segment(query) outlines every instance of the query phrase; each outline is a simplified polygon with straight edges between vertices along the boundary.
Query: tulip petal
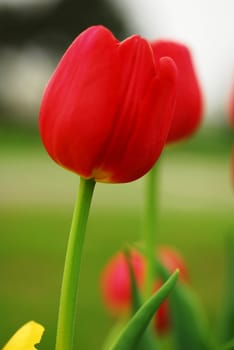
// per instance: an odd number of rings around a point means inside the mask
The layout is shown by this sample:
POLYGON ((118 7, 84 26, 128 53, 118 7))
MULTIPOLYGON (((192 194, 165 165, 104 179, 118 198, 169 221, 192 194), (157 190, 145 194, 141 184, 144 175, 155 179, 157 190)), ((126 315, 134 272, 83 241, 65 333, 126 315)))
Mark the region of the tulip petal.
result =
POLYGON ((121 72, 120 95, 120 104, 117 110, 118 117, 108 145, 108 149, 100 168, 105 169, 108 174, 114 174, 106 178, 101 179, 102 182, 126 182, 134 180, 144 175, 153 165, 161 153, 164 144, 168 133, 174 108, 176 81, 176 67, 172 60, 166 58, 166 63, 162 63, 160 67, 160 76, 156 77, 156 69, 152 54, 151 48, 147 42, 138 36, 133 36, 120 45, 121 72))
POLYGON ((140 102, 138 114, 133 126, 134 130, 132 132, 124 151, 121 162, 115 170, 113 171, 114 175, 110 180, 114 182, 127 182, 142 176, 152 167, 160 155, 167 138, 172 119, 175 106, 176 87, 177 79, 177 70, 173 61, 169 58, 164 58, 160 59, 159 74, 149 84, 143 97, 140 102), (128 172, 124 171, 128 167, 128 172))
POLYGON ((160 40, 152 42, 152 48, 156 62, 160 60, 161 57, 166 56, 171 57, 175 62, 178 69, 178 86, 177 91, 175 112, 167 140, 168 144, 170 142, 176 141, 189 136, 195 131, 201 122, 203 105, 201 90, 197 77, 190 52, 186 46, 177 42, 160 40))
POLYGON ((33 321, 30 321, 19 329, 12 337, 4 347, 2 350, 33 350, 37 349, 33 346, 40 342, 44 329, 41 325, 33 321))
POLYGON ((48 152, 54 160, 66 167, 86 177, 92 177, 92 171, 101 154, 112 125, 117 102, 118 81, 119 71, 115 68, 119 66, 117 62, 118 58, 117 52, 119 43, 113 36, 111 32, 101 26, 97 26, 90 28, 77 37, 65 54, 60 62, 49 83, 43 97, 40 115, 40 128, 43 141, 48 152))
MULTIPOLYGON (((116 61, 118 73, 118 101, 116 105, 116 109, 112 127, 109 136, 106 141, 106 146, 103 150, 103 155, 102 160, 98 167, 100 171, 107 174, 107 177, 102 176, 97 180, 104 182, 126 182, 112 175, 121 167, 121 163, 125 156, 126 149, 128 145, 130 136, 134 134, 135 126, 136 128, 139 107, 141 103, 142 97, 148 88, 156 74, 151 48, 147 41, 136 35, 135 35, 123 41, 119 46, 118 53, 119 62, 116 61)), ((128 172, 125 167, 124 173, 128 172)))
MULTIPOLYGON (((111 259, 105 267, 102 272, 101 279, 101 291, 103 298, 103 300, 109 310, 115 315, 123 314, 127 312, 130 308, 131 298, 131 285, 129 279, 129 275, 126 260, 123 253, 119 252, 111 258, 111 259)), ((132 249, 131 254, 131 263, 134 269, 137 284, 141 289, 143 284, 144 278, 145 262, 143 257, 136 251, 132 249)))

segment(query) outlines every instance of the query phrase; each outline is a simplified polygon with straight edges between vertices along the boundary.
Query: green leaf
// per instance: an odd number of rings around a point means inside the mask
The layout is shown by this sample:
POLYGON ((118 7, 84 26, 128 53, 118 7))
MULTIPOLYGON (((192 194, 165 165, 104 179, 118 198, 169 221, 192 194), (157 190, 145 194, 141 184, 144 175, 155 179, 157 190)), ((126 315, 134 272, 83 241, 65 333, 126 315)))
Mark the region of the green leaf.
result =
MULTIPOLYGON (((169 297, 169 301, 172 321, 173 333, 177 349, 182 350, 215 350, 217 347, 213 340, 202 309, 198 299, 189 287, 183 283, 178 282, 176 286, 169 297)), ((169 272, 158 260, 156 263, 157 272, 164 281, 167 277, 168 279, 169 272)))
POLYGON ((119 337, 114 344, 109 350, 135 350, 137 345, 145 331, 150 321, 161 304, 168 295, 175 285, 178 277, 178 271, 176 271, 160 289, 149 299, 145 302, 128 323, 121 333, 119 337))
MULTIPOLYGON (((133 315, 134 315, 142 305, 142 302, 140 293, 138 289, 136 280, 133 268, 131 263, 130 254, 128 249, 127 248, 124 252, 129 272, 131 286, 132 314, 133 315)), ((156 336, 153 335, 151 329, 147 328, 140 341, 138 345, 137 346, 137 350, 157 350, 159 346, 156 346, 156 336)))

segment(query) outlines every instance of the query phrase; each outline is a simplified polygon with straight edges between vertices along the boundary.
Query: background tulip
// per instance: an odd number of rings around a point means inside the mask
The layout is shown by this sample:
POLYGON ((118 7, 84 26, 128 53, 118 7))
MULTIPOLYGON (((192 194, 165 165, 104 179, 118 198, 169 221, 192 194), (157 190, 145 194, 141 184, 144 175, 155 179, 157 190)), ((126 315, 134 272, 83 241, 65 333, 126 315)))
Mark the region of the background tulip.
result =
POLYGON ((159 61, 161 57, 166 56, 172 57, 178 67, 178 85, 176 103, 175 111, 172 123, 167 140, 168 143, 178 141, 191 135, 199 126, 202 118, 203 103, 201 90, 195 70, 191 54, 186 46, 176 42, 159 40, 151 43, 156 61, 159 61))
POLYGON ((159 156, 165 143, 171 123, 175 101, 177 69, 173 61, 167 57, 161 58, 156 66, 151 47, 147 41, 136 35, 120 42, 114 37, 110 31, 101 26, 94 26, 81 33, 70 46, 60 61, 45 90, 42 100, 40 112, 40 131, 43 142, 50 156, 59 164, 77 173, 87 179, 92 178, 97 181, 118 183, 132 181, 142 176, 152 167, 159 156))
MULTIPOLYGON (((131 306, 131 284, 130 282, 128 265, 124 253, 119 252, 108 261, 102 272, 101 279, 101 283, 100 283, 103 300, 108 309, 114 314, 123 314, 128 312, 131 306)), ((132 265, 136 280, 138 288, 142 289, 144 283, 145 267, 145 263, 144 258, 141 254, 134 250, 130 251, 130 260, 132 265)))
MULTIPOLYGON (((131 305, 131 286, 128 266, 124 254, 120 252, 111 258, 102 271, 100 283, 102 296, 105 306, 115 315, 120 315, 130 311, 131 305)), ((170 272, 173 272, 177 269, 181 270, 179 275, 180 281, 188 282, 188 275, 185 263, 180 254, 174 249, 170 247, 162 246, 158 249, 157 257, 170 272)), ((133 249, 130 254, 131 263, 139 290, 143 292, 145 284, 145 274, 147 266, 145 259, 145 257, 133 249)), ((168 300, 165 300, 160 307, 157 312, 154 319, 154 328, 161 335, 167 332, 170 328, 171 324, 168 300)), ((162 286, 162 282, 158 280, 154 285, 154 292, 162 286)))

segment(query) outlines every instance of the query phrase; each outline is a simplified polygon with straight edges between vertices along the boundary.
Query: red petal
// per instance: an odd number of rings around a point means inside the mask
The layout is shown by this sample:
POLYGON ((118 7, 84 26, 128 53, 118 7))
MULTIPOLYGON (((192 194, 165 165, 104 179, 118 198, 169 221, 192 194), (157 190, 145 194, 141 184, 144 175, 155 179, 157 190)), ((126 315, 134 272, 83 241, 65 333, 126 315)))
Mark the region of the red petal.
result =
MULTIPOLYGON (((155 101, 152 101, 151 96, 148 96, 150 91, 154 89, 153 84, 156 74, 154 61, 151 48, 147 41, 136 35, 121 43, 119 50, 121 66, 119 106, 116 111, 116 118, 113 131, 111 135, 104 161, 100 164, 100 168, 104 169, 110 174, 114 174, 105 181, 122 182, 132 181, 141 176, 152 166, 152 160, 148 156, 148 149, 144 152, 148 134, 155 134, 148 122, 148 116, 143 109, 144 100, 150 101, 148 108, 154 109, 155 101)), ((154 115, 154 122, 158 118, 154 115)), ((158 152, 154 149, 152 153, 158 152)))
POLYGON ((117 69, 116 70, 118 58, 117 52, 119 43, 108 30, 100 26, 92 27, 79 35, 66 52, 59 64, 50 81, 43 97, 40 115, 40 129, 43 141, 48 152, 57 162, 85 177, 91 176, 91 172, 103 151, 103 147, 112 127, 113 117, 116 109, 117 99, 118 77, 119 73, 117 69))
POLYGON ((159 76, 154 78, 145 90, 145 94, 141 97, 139 109, 137 117, 134 121, 134 132, 131 136, 126 146, 124 156, 119 167, 115 169, 114 175, 111 181, 126 182, 131 181, 144 175, 154 164, 160 155, 166 140, 171 123, 174 111, 176 90, 177 72, 176 66, 170 58, 164 58, 160 60, 159 72, 159 76))
POLYGON ((157 61, 164 56, 170 56, 175 62, 178 69, 178 80, 177 97, 175 113, 169 133, 167 142, 177 141, 192 134, 200 124, 202 115, 202 99, 200 86, 193 66, 192 58, 189 51, 186 46, 172 41, 156 41, 152 43, 155 60, 157 61))
MULTIPOLYGON (((100 283, 101 291, 104 303, 111 312, 118 315, 127 311, 130 309, 131 301, 131 287, 130 282, 129 271, 125 256, 122 252, 119 252, 110 259, 104 268, 102 272, 100 283)), ((145 261, 144 257, 134 250, 132 250, 130 256, 132 266, 135 276, 138 287, 142 289, 144 281, 145 275, 145 261)))

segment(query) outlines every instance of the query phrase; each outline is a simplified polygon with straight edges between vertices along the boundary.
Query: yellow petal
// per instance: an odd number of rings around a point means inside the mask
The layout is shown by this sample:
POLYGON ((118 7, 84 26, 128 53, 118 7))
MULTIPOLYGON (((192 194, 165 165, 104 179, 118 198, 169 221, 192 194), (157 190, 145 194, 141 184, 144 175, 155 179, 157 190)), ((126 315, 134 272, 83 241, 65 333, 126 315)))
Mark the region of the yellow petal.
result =
POLYGON ((2 350, 33 350, 37 349, 33 346, 40 342, 42 335, 44 331, 44 327, 37 323, 33 321, 30 321, 19 329, 12 337, 4 347, 2 350))

